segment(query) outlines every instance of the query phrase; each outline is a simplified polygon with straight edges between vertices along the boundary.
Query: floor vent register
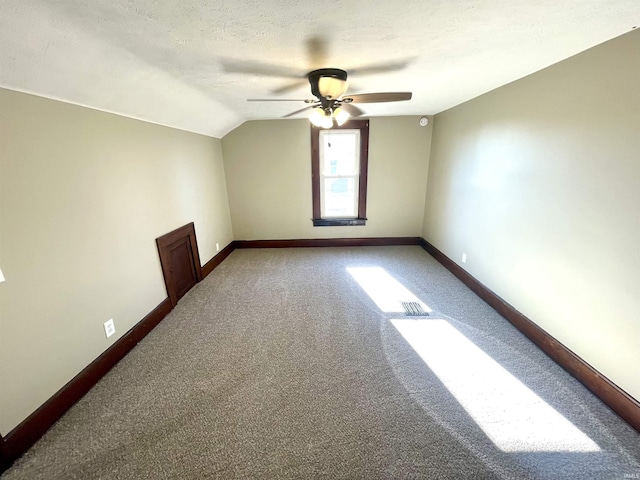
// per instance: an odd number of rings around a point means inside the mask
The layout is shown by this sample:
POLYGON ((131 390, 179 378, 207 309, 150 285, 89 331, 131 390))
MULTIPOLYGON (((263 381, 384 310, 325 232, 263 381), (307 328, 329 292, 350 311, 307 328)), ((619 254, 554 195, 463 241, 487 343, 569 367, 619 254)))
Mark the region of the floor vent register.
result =
POLYGON ((428 316, 428 314, 422 307, 420 303, 416 302, 402 302, 402 305, 405 311, 405 316, 428 316))

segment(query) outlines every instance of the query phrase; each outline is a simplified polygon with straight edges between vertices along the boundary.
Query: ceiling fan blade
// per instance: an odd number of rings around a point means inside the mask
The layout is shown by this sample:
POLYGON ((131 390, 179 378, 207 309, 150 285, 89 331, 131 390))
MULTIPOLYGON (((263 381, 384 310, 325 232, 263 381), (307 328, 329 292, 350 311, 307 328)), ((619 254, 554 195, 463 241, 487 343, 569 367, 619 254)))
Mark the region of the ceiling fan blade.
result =
POLYGON ((301 99, 284 99, 264 98, 260 98, 256 99, 248 99, 245 101, 252 102, 292 102, 290 101, 297 102, 313 103, 317 100, 301 99))
POLYGON ((375 64, 349 69, 349 75, 363 75, 379 73, 383 73, 401 70, 407 67, 407 65, 413 61, 413 58, 409 58, 405 59, 392 62, 375 64))
POLYGON ((295 111, 283 116, 282 118, 288 118, 294 116, 298 114, 316 107, 318 105, 310 105, 295 111))
POLYGON ((275 89, 271 90, 272 93, 277 94, 287 93, 298 88, 302 87, 306 85, 308 86, 308 81, 304 80, 301 79, 301 80, 293 82, 275 89))
POLYGON ((349 103, 343 103, 340 105, 342 109, 348 112, 351 116, 352 117, 358 117, 364 114, 364 111, 354 105, 353 105, 349 103))
POLYGON ((380 93, 373 93, 363 94, 347 95, 342 101, 346 103, 375 103, 390 102, 411 100, 412 96, 412 92, 382 92, 380 93))

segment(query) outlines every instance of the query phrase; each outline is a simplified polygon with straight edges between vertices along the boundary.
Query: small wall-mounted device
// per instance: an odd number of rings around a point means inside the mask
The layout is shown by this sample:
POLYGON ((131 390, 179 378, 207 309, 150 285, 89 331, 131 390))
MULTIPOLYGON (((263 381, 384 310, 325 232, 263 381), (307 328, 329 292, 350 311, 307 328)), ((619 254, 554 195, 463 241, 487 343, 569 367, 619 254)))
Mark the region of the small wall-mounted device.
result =
POLYGON ((419 121, 420 126, 424 126, 423 127, 428 125, 429 121, 428 117, 424 116, 422 116, 419 121))

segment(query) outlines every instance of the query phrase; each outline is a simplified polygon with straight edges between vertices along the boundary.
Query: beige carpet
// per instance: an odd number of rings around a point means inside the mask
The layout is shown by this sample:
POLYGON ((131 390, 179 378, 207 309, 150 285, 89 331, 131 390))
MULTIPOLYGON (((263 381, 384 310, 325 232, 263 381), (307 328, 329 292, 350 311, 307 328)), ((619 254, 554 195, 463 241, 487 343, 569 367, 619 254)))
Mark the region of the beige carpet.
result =
POLYGON ((619 479, 640 477, 640 436, 421 249, 417 247, 385 247, 237 250, 180 302, 174 311, 36 444, 1 479, 337 478, 516 479, 619 479), (396 306, 400 300, 418 301, 433 312, 427 317, 406 317, 396 306))

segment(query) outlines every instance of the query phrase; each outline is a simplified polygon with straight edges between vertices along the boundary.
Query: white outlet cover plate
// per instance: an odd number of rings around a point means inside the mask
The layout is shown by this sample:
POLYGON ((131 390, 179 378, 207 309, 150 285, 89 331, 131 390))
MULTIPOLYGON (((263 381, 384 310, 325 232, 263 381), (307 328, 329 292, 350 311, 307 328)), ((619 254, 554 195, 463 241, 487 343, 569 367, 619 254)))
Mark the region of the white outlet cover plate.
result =
POLYGON ((462 262, 465 263, 466 263, 467 258, 467 254, 465 253, 463 253, 462 256, 462 262))
POLYGON ((106 337, 108 338, 114 334, 115 332, 115 327, 113 319, 111 319, 104 323, 104 328, 106 337))

